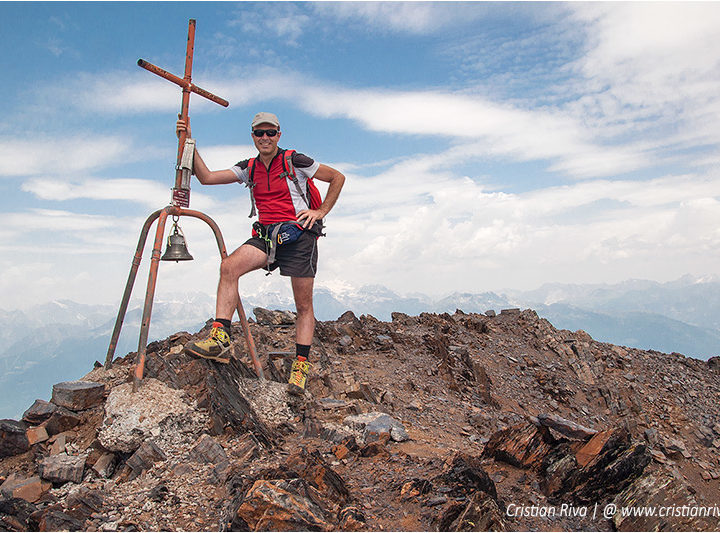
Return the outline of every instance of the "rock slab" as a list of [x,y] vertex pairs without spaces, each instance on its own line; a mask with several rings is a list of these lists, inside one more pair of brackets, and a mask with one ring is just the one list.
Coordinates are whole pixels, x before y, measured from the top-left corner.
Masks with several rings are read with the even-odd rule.
[[194,461],[204,463],[219,464],[228,461],[227,456],[223,447],[209,435],[205,434],[198,441],[191,451],[190,450],[189,458]]
[[54,404],[41,399],[37,399],[30,408],[25,411],[22,418],[23,421],[30,425],[38,425],[46,420],[57,410],[57,406]]
[[111,477],[115,469],[116,458],[114,454],[110,453],[106,453],[101,456],[95,463],[92,468],[95,473],[103,478],[107,479]]
[[64,407],[73,411],[79,411],[91,408],[102,403],[104,398],[105,390],[105,384],[81,380],[75,381],[62,382],[54,385],[52,395],[51,402],[59,406]]
[[25,424],[11,419],[2,419],[0,422],[0,458],[17,455],[23,453],[29,449],[30,445],[27,437]]
[[238,526],[242,525],[252,531],[326,531],[332,529],[320,505],[312,487],[304,479],[294,479],[290,480],[257,480],[246,495],[242,504],[237,509],[233,526]]
[[565,419],[554,414],[539,414],[537,418],[540,424],[555,430],[567,437],[572,439],[585,440],[594,436],[597,432],[596,430],[586,427],[572,421]]
[[163,451],[152,441],[150,440],[143,443],[127,461],[126,465],[132,470],[133,474],[131,477],[136,477],[144,471],[149,469],[155,463],[161,461],[168,459],[167,458]]
[[28,441],[31,446],[38,443],[48,440],[49,436],[46,429],[41,426],[28,428],[26,433]]
[[83,478],[86,458],[81,456],[70,456],[64,453],[46,457],[40,464],[41,478],[57,483],[64,483],[70,481],[76,483],[80,483]]
[[6,498],[19,498],[31,503],[36,502],[41,498],[41,496],[51,488],[51,484],[43,481],[37,476],[25,479],[21,479],[11,476],[0,487],[0,494]]

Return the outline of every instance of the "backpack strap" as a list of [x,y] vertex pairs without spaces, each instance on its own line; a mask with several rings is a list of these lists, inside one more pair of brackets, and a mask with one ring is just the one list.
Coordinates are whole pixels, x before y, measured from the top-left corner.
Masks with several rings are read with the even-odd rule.
[[250,196],[251,204],[251,210],[249,218],[253,218],[257,213],[255,200],[253,190],[255,186],[254,177],[256,158],[252,158],[248,160],[248,181],[245,185],[248,187]]
[[289,178],[294,184],[297,191],[310,210],[310,203],[306,194],[302,189],[297,178],[294,167],[292,163],[292,155],[296,152],[293,150],[284,150],[282,156],[283,171],[280,175],[281,178]]

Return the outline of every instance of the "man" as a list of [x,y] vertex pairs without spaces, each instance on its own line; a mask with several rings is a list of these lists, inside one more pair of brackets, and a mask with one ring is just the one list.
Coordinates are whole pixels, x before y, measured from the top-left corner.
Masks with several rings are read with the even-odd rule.
[[[255,115],[251,125],[251,135],[259,155],[255,158],[239,162],[230,169],[210,171],[196,150],[193,170],[200,183],[207,185],[227,184],[238,182],[246,184],[250,189],[254,214],[256,204],[260,220],[253,225],[253,236],[221,262],[216,305],[216,317],[209,337],[201,341],[188,343],[185,347],[186,352],[205,358],[227,362],[226,352],[230,349],[230,332],[231,318],[237,306],[238,278],[244,274],[264,267],[269,271],[279,267],[281,275],[290,277],[297,312],[296,327],[296,358],[293,362],[289,382],[289,392],[303,395],[309,367],[309,354],[315,327],[313,304],[313,288],[318,256],[317,241],[322,232],[322,220],[330,211],[336,202],[345,180],[343,174],[304,155],[279,148],[278,143],[282,134],[278,118],[272,113],[262,112]],[[329,183],[326,196],[323,202],[311,179],[316,179]],[[190,126],[180,119],[177,123],[177,134],[185,130],[190,138]],[[293,169],[297,181],[292,180]]]

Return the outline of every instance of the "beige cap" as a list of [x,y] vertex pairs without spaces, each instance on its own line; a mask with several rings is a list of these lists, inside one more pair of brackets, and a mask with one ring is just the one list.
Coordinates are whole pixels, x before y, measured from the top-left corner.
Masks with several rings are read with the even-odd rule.
[[271,124],[279,129],[280,127],[278,119],[276,115],[272,113],[264,112],[258,112],[254,117],[250,128],[255,128],[257,125],[265,123]]

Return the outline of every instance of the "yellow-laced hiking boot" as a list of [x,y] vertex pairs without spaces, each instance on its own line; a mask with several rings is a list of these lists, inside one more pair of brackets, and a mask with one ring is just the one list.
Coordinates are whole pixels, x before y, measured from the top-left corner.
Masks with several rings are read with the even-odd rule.
[[291,369],[288,387],[288,393],[299,396],[304,394],[307,377],[310,367],[310,363],[305,360],[296,359],[293,363]]
[[230,340],[230,336],[226,328],[220,322],[214,322],[209,336],[205,339],[195,342],[190,342],[185,345],[184,351],[189,354],[227,364],[229,361],[229,351],[231,347]]

